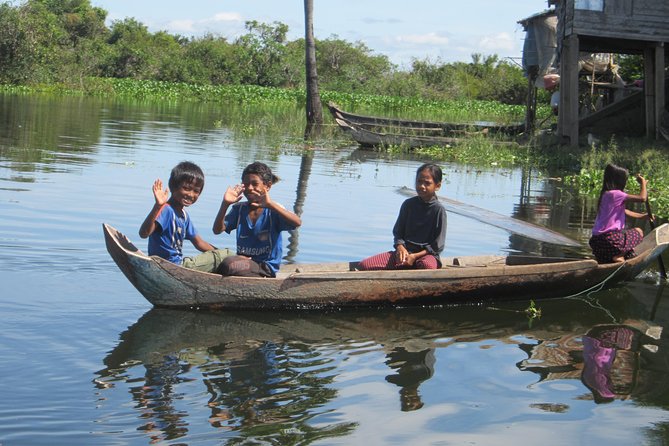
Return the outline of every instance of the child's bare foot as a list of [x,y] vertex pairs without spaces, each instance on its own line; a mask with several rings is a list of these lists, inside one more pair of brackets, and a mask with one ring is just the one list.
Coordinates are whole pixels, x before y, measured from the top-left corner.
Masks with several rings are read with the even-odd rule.
[[622,256],[612,257],[612,261],[616,263],[624,262],[624,257]]

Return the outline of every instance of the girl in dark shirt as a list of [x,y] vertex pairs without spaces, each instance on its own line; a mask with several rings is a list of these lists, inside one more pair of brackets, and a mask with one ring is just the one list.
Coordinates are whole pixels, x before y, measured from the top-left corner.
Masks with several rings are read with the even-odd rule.
[[441,267],[440,254],[444,250],[447,224],[447,218],[445,209],[438,200],[436,193],[441,188],[442,172],[440,167],[434,164],[424,164],[418,168],[415,185],[417,196],[405,200],[401,206],[399,214],[393,229],[395,250],[381,253],[360,261],[357,270],[412,269],[436,269]]

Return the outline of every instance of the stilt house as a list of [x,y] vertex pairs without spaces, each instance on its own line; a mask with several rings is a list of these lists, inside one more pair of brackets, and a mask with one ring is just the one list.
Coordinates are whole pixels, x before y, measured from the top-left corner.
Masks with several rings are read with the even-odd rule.
[[[559,107],[557,133],[563,144],[578,145],[580,133],[596,127],[605,133],[615,133],[625,127],[634,132],[656,139],[667,132],[669,121],[666,110],[666,63],[669,46],[669,0],[548,0],[549,10],[520,21],[527,31],[524,55],[524,64],[529,80],[539,86],[547,73],[559,78]],[[612,54],[643,55],[644,80],[634,85],[626,84],[618,75]],[[541,38],[541,30],[551,32],[550,26],[554,26],[555,39]],[[554,57],[537,57],[544,52],[550,50],[554,46]],[[534,113],[528,99],[528,115]]]

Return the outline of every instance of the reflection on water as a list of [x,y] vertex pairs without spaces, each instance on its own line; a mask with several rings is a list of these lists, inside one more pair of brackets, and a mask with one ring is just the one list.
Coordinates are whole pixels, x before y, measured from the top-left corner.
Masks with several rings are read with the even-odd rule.
[[424,404],[422,401],[418,390],[420,383],[430,378],[434,373],[434,367],[435,361],[434,349],[427,349],[416,352],[408,351],[403,347],[397,347],[387,354],[387,359],[386,364],[392,369],[396,370],[396,373],[386,376],[386,380],[400,387],[400,399],[402,411],[410,411],[420,409]]
[[657,376],[650,365],[657,360],[658,344],[662,331],[661,326],[638,320],[632,320],[616,325],[610,324],[596,325],[583,334],[571,334],[553,339],[543,340],[534,345],[523,345],[522,348],[528,351],[529,358],[518,364],[519,369],[537,372],[541,377],[541,381],[549,380],[580,379],[592,393],[592,397],[596,403],[610,402],[617,398],[622,400],[633,396],[643,401],[649,394],[658,392],[657,380],[662,376]]
[[[459,365],[464,368],[463,383],[467,382],[467,369],[483,367],[501,371],[514,363],[513,356],[494,351],[512,348],[527,352],[528,358],[518,363],[519,370],[538,373],[541,381],[582,380],[582,391],[575,394],[576,401],[586,392],[591,392],[596,402],[622,396],[653,404],[661,403],[647,390],[667,377],[667,368],[655,369],[653,365],[669,357],[657,347],[662,328],[650,322],[632,319],[621,324],[604,323],[610,319],[611,311],[583,315],[568,322],[550,317],[554,308],[580,308],[582,301],[547,302],[548,318],[532,329],[520,310],[500,319],[497,311],[478,307],[440,311],[421,309],[401,311],[353,312],[322,314],[260,313],[252,312],[210,313],[152,309],[120,336],[120,344],[104,358],[104,368],[97,373],[93,381],[99,392],[100,406],[113,399],[109,393],[125,392],[131,400],[141,428],[153,440],[171,440],[199,433],[190,431],[206,419],[210,427],[223,432],[237,432],[237,436],[277,444],[309,442],[314,439],[350,435],[357,429],[357,422],[346,421],[335,402],[345,397],[344,377],[352,374],[369,377],[369,392],[374,393],[374,380],[385,381],[397,389],[398,406],[403,412],[429,409],[430,405],[441,405],[453,398],[448,390],[438,395],[424,393],[420,390],[436,376],[447,372],[449,364],[438,359],[457,354],[466,344],[490,350],[489,363]],[[570,404],[530,404],[542,411],[570,412]],[[470,385],[487,387],[485,381]],[[495,405],[495,396],[487,403]],[[363,365],[370,361],[376,366]]]
[[37,172],[76,172],[78,166],[95,163],[97,153],[102,147],[123,151],[140,145],[149,150],[182,149],[186,147],[200,147],[202,151],[207,146],[225,144],[256,148],[248,152],[252,156],[258,146],[285,140],[288,132],[299,134],[299,129],[303,128],[301,111],[296,107],[263,107],[237,104],[152,102],[129,114],[133,102],[120,100],[85,97],[0,94],[0,130],[0,156],[12,162],[7,166],[16,175],[15,179],[35,180],[30,174]]
[[[0,378],[0,444],[232,444],[241,443],[302,444],[363,444],[373,439],[376,444],[529,444],[601,443],[612,444],[666,444],[669,403],[666,329],[661,339],[651,342],[632,329],[632,337],[610,331],[648,320],[662,327],[669,327],[669,306],[657,285],[657,271],[650,271],[632,283],[579,300],[537,302],[543,317],[528,324],[523,301],[492,310],[483,306],[310,313],[198,313],[152,310],[110,260],[100,233],[100,222],[109,222],[126,234],[135,234],[153,200],[149,186],[181,160],[190,159],[204,166],[207,185],[196,205],[188,209],[199,230],[219,246],[230,246],[234,239],[210,236],[209,228],[227,186],[237,183],[243,167],[254,160],[266,161],[282,179],[272,197],[301,215],[305,224],[287,238],[286,262],[350,261],[390,247],[392,226],[404,197],[397,191],[414,183],[415,169],[426,160],[407,155],[360,151],[336,131],[307,146],[302,139],[304,114],[298,107],[275,108],[243,104],[151,102],[0,94],[0,279],[3,283]],[[575,204],[560,182],[547,180],[532,169],[477,168],[444,162],[443,196],[500,214],[538,223],[586,243],[590,207]],[[557,255],[574,253],[509,232],[476,219],[450,213],[445,255],[490,254],[513,251]],[[562,361],[522,371],[516,364],[531,363],[560,339],[574,339]],[[582,380],[588,352],[598,366]],[[605,399],[615,398],[610,404],[597,404],[589,385]],[[554,438],[557,421],[562,436]],[[643,345],[658,346],[654,354]]]

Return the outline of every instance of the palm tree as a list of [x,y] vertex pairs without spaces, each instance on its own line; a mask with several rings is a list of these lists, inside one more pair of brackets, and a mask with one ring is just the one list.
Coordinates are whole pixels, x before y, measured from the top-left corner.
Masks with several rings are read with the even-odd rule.
[[316,64],[316,58],[315,41],[313,31],[313,0],[304,0],[305,16],[305,54],[306,76],[306,107],[307,129],[305,133],[306,136],[310,135],[312,129],[315,125],[319,126],[323,124],[323,119],[322,106],[318,86],[318,80]]

